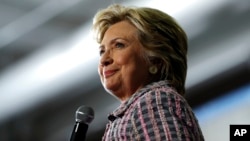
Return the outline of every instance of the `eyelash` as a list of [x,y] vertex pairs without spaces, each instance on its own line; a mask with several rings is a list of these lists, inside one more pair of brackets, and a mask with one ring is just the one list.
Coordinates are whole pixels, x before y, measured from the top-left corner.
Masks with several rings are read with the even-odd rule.
[[105,52],[104,48],[103,50],[102,48],[99,52],[100,56]]
[[114,45],[116,46],[114,47],[121,48],[125,46],[123,43],[118,42]]
[[[123,43],[117,42],[116,44],[115,42],[115,47],[118,48],[123,48],[125,45]],[[101,49],[99,52],[100,56],[105,52],[105,49]]]

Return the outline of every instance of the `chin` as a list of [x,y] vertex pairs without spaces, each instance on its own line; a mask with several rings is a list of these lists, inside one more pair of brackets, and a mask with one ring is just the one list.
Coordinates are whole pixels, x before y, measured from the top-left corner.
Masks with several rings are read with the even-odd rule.
[[104,88],[110,91],[114,90],[119,89],[120,85],[115,81],[113,81],[107,80],[103,82],[103,86],[106,87]]

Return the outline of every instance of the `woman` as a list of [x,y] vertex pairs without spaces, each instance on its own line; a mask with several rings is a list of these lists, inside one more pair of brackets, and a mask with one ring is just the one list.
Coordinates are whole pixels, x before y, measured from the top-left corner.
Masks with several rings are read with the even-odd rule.
[[172,17],[156,9],[148,8],[125,7],[120,5],[112,5],[98,12],[95,17],[93,26],[97,35],[97,41],[100,45],[100,58],[98,70],[102,84],[107,91],[121,101],[121,105],[113,112],[108,116],[109,122],[106,127],[106,130],[103,137],[103,141],[125,141],[129,140],[138,141],[175,141],[179,140],[200,141],[204,140],[203,136],[195,116],[184,98],[185,88],[184,89],[187,67],[187,38],[185,33]]

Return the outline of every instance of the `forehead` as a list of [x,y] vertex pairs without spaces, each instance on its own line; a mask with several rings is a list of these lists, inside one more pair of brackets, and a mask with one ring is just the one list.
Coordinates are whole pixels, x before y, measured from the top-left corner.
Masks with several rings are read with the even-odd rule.
[[135,26],[134,26],[130,23],[126,21],[122,21],[120,22],[119,22],[110,26],[105,33],[103,38],[102,43],[108,41],[108,40],[112,40],[114,38],[120,38],[133,39],[137,38],[136,34],[137,30]]

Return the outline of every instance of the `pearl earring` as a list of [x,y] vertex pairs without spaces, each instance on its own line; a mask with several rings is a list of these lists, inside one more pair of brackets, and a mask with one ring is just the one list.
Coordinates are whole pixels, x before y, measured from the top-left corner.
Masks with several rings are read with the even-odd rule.
[[154,65],[150,67],[149,68],[149,72],[152,74],[156,74],[158,72],[158,68]]

